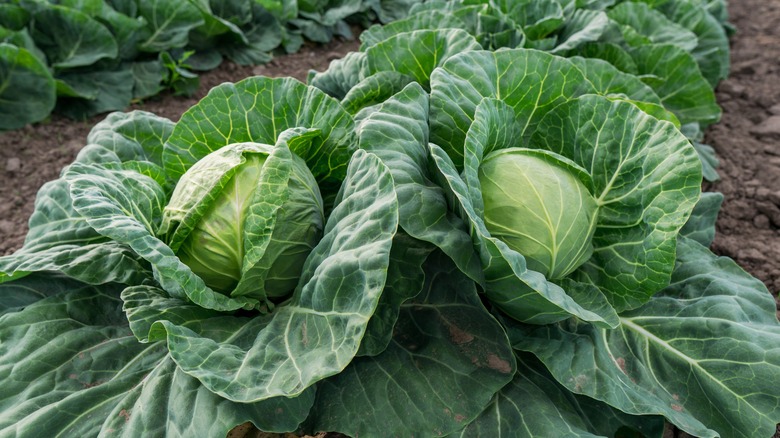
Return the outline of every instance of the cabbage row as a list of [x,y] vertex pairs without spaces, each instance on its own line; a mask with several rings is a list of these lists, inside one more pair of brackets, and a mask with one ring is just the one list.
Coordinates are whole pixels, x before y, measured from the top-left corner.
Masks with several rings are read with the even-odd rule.
[[[717,2],[678,0],[647,3],[549,1],[424,3],[411,9],[409,18],[365,31],[362,48],[310,77],[310,86],[289,78],[255,77],[216,87],[175,123],[146,112],[114,113],[94,127],[77,159],[39,192],[24,248],[0,261],[0,436],[39,436],[42,431],[63,436],[218,436],[247,421],[264,431],[338,431],[351,436],[663,436],[665,421],[698,437],[770,437],[780,419],[780,329],[773,300],[763,284],[730,261],[709,252],[721,194],[700,192],[713,156],[699,141],[702,129],[720,117],[711,89],[729,67],[704,72],[728,47],[696,51],[710,35],[727,35]],[[582,17],[602,23],[595,30]]]
[[153,96],[168,87],[178,94],[190,94],[198,88],[197,72],[216,68],[225,58],[242,65],[268,63],[274,50],[283,50],[291,54],[299,49],[305,38],[318,42],[328,42],[336,35],[351,36],[348,20],[365,25],[377,20],[385,22],[405,16],[409,6],[419,0],[352,0],[348,1],[240,0],[215,1],[201,0],[77,0],[59,1],[37,0],[0,0],[0,131],[20,128],[26,124],[43,120],[54,110],[73,118],[81,119],[104,112],[124,109],[133,101]]

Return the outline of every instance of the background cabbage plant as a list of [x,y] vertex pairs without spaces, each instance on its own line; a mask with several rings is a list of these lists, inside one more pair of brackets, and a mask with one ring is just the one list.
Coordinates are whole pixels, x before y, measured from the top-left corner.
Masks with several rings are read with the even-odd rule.
[[[551,0],[510,2],[494,0],[475,1],[429,1],[412,6],[407,17],[383,26],[372,26],[359,36],[362,42],[360,50],[331,65],[326,72],[312,74],[310,83],[342,101],[352,114],[384,100],[414,79],[427,88],[431,71],[454,54],[480,47],[487,50],[522,48],[541,50],[569,58],[581,68],[600,94],[624,95],[655,116],[681,125],[682,131],[695,147],[702,161],[705,179],[717,181],[717,160],[711,147],[702,143],[703,128],[719,120],[720,112],[713,89],[729,72],[729,28],[724,1],[703,2],[690,0],[648,1],[571,1]],[[389,63],[388,59],[409,59],[409,63]]]
[[305,39],[326,44],[336,36],[352,38],[351,23],[361,23],[366,27],[377,21],[386,22],[404,17],[409,8],[421,0],[361,0],[339,1],[251,0],[80,0],[76,1],[14,0],[0,2],[0,116],[0,131],[20,128],[27,124],[42,121],[54,110],[71,118],[82,119],[101,113],[125,109],[134,100],[146,99],[168,88],[177,94],[192,94],[198,87],[198,72],[214,69],[226,59],[241,65],[257,65],[270,61],[276,52],[293,53],[299,50]]

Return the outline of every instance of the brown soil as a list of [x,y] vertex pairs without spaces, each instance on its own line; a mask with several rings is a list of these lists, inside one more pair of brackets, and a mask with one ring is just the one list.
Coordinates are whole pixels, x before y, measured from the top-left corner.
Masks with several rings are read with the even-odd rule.
[[717,231],[713,249],[717,253],[733,258],[748,271],[762,280],[776,297],[780,288],[780,86],[780,26],[780,2],[772,0],[731,0],[730,5],[731,20],[739,30],[732,40],[732,72],[730,78],[719,85],[717,92],[718,99],[723,108],[723,117],[720,123],[709,130],[707,140],[715,149],[721,161],[720,172],[723,180],[706,188],[721,192],[726,196],[717,224]]
[[[719,171],[723,181],[705,185],[706,190],[723,192],[725,199],[717,225],[717,233],[713,248],[716,253],[733,258],[749,272],[762,280],[776,297],[780,288],[780,85],[780,40],[780,3],[775,0],[731,0],[730,5],[731,22],[740,30],[732,39],[732,75],[718,87],[717,97],[724,110],[722,121],[707,132],[706,142],[715,148],[721,161]],[[32,212],[35,193],[44,182],[57,178],[62,167],[72,161],[84,143],[90,128],[105,116],[99,116],[83,122],[77,122],[54,115],[50,121],[0,135],[0,256],[11,253],[21,246],[27,230],[27,219]],[[336,41],[326,46],[307,45],[297,54],[278,57],[266,66],[242,67],[228,62],[216,70],[202,75],[199,91],[190,98],[162,95],[129,108],[149,111],[174,120],[206,94],[211,87],[226,81],[234,82],[252,75],[291,76],[304,80],[309,69],[323,70],[333,60],[358,47],[357,41]],[[669,435],[686,436],[669,430]],[[780,429],[774,438],[780,438]]]

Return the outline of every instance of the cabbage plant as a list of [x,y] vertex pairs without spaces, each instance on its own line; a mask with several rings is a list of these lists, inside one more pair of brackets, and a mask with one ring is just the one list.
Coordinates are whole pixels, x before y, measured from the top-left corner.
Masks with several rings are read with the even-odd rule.
[[[672,123],[657,120],[626,99],[590,94],[597,91],[575,62],[535,51],[509,50],[497,52],[474,51],[452,57],[433,73],[431,83],[431,152],[444,186],[449,188],[464,219],[468,224],[485,272],[485,291],[493,303],[521,322],[548,323],[574,316],[614,327],[617,312],[638,307],[668,283],[674,264],[676,237],[698,199],[701,170],[695,150]],[[473,65],[480,65],[480,74],[473,74]],[[522,73],[506,74],[519,68]]]
[[[437,379],[448,374],[437,353],[426,342],[441,335],[455,341],[458,349],[472,354],[481,336],[459,324],[442,333],[425,324],[436,315],[418,321],[410,337],[402,318],[396,324],[399,334],[381,355],[354,360],[346,370],[322,382],[309,420],[310,430],[337,430],[353,436],[381,434],[391,426],[399,435],[450,436],[544,436],[552,431],[580,436],[615,436],[632,430],[646,436],[662,436],[665,420],[698,437],[770,435],[780,417],[775,396],[761,387],[761,379],[775,380],[779,364],[768,357],[780,334],[772,298],[760,281],[749,276],[730,260],[716,257],[704,247],[710,244],[720,198],[712,193],[699,198],[700,166],[691,146],[672,123],[655,119],[631,102],[586,94],[579,97],[553,92],[583,84],[577,73],[566,60],[535,52],[517,51],[512,58],[507,53],[469,52],[451,57],[432,77],[430,96],[417,84],[407,86],[363,120],[358,131],[361,147],[377,155],[390,169],[402,207],[400,223],[408,233],[439,247],[478,287],[483,301],[506,329],[516,354],[514,379],[501,389],[474,421],[459,415],[459,399],[449,399],[444,387],[471,384],[465,376],[442,386]],[[599,202],[598,180],[620,192],[617,200],[599,209],[591,258],[563,279],[547,278],[524,263],[525,255],[511,248],[480,225],[472,201],[480,196],[479,163],[490,162],[491,154],[515,154],[519,142],[521,155],[545,157],[548,181],[558,172],[576,178]],[[597,255],[609,233],[597,229],[628,200],[657,199],[646,209],[624,204],[622,228],[614,243],[607,251],[629,250],[633,244],[631,223],[642,229],[653,219],[662,227],[645,238],[643,251],[663,253],[670,245],[658,236],[675,241],[671,258],[657,257],[647,264],[660,271],[640,277],[660,282],[656,289],[646,283],[633,289],[636,308],[622,310],[612,295],[611,282],[584,284],[575,275],[598,262]],[[465,107],[446,113],[466,126],[464,170],[458,171],[451,157],[432,141],[451,147],[445,137],[433,133],[445,112],[437,110],[437,91],[460,98]],[[471,171],[468,167],[475,157],[466,145],[478,137],[494,140],[485,144],[513,146],[487,152]],[[480,86],[498,85],[495,97],[480,97],[472,88],[446,89],[453,83],[462,87],[478,77]],[[536,98],[541,94],[560,102],[525,101],[515,109],[500,100],[525,96]],[[501,80],[474,72],[473,65],[507,67],[497,72]],[[464,429],[448,433],[440,419],[452,413]],[[471,74],[449,82],[443,80],[461,61]],[[402,312],[428,312],[418,297],[402,307]],[[469,239],[480,266],[475,272],[462,237]],[[762,378],[741,382],[732,378],[735,369]],[[595,173],[613,163],[632,172]],[[502,283],[516,285],[504,295],[491,288]],[[551,190],[547,202],[560,205],[560,190]],[[700,348],[716,337],[723,347]],[[590,151],[594,167],[579,164]],[[585,126],[602,127],[598,132],[577,128],[581,120]],[[531,136],[522,135],[521,126],[534,131]],[[451,228],[446,240],[437,230]],[[621,263],[614,259],[608,266],[620,269]],[[427,373],[424,383],[411,377]],[[457,217],[465,218],[466,229],[458,225]],[[440,132],[458,132],[450,124]],[[502,361],[493,361],[492,367],[504,368]],[[484,305],[472,302],[470,312]],[[442,412],[440,400],[450,400]],[[635,262],[635,273],[645,267]],[[743,343],[751,348],[733,350]],[[601,148],[586,148],[593,141]],[[473,108],[465,102],[481,102]],[[516,320],[530,314],[525,323]]]
[[[768,337],[757,340],[756,354],[740,353],[737,368],[773,379],[777,364],[753,367],[778,334],[770,296],[758,280],[744,282],[734,265],[707,252],[718,204],[717,194],[700,195],[701,167],[690,141],[678,129],[680,120],[661,107],[662,100],[635,76],[621,73],[601,59],[572,57],[567,60],[533,50],[475,51],[446,55],[421,83],[430,96],[411,85],[380,105],[386,90],[396,87],[378,72],[363,78],[342,74],[348,71],[366,72],[370,50],[382,45],[380,37],[364,50],[312,78],[312,83],[337,96],[340,84],[356,84],[342,101],[354,103],[365,95],[364,124],[374,120],[387,124],[387,108],[402,116],[391,136],[400,139],[394,147],[363,145],[385,161],[393,174],[398,193],[408,193],[402,204],[413,215],[400,217],[412,234],[441,248],[472,278],[508,331],[518,355],[516,379],[499,392],[482,414],[456,436],[545,435],[551,430],[571,432],[578,436],[614,436],[618,430],[636,430],[647,436],[661,436],[663,425],[658,416],[697,436],[743,436],[746,429],[770,435],[779,417],[776,408],[753,399],[749,421],[741,408],[714,407],[711,401],[727,399],[735,407],[758,387],[731,381],[724,349],[698,350],[708,337],[749,341],[749,315],[755,310]],[[553,245],[514,245],[510,238],[519,228],[536,240],[573,235],[569,268],[550,273],[550,250],[534,255],[532,250]],[[535,162],[525,169],[532,179],[507,171],[493,182],[487,178],[493,157],[505,155]],[[443,222],[457,223],[452,216],[463,218],[481,267],[475,270],[458,231],[445,240],[434,232]],[[365,379],[339,374],[330,388],[337,396],[320,396],[331,404],[343,403],[351,389],[363,395]],[[719,316],[742,328],[727,335],[707,324],[709,309],[723,302]],[[729,305],[734,290],[753,290],[762,310]],[[404,56],[416,57],[419,66],[432,65],[423,44],[408,44]],[[367,424],[353,425],[332,420],[322,424],[341,431],[366,432]],[[495,196],[526,216],[495,213]],[[534,221],[550,211],[566,211],[559,221]],[[694,380],[703,386],[684,395],[676,390]],[[332,418],[345,410],[324,408],[317,402],[314,412],[325,411]],[[684,316],[678,310],[696,302],[695,310]],[[357,402],[348,408],[365,413]],[[345,67],[354,62],[360,69]]]
[[[386,169],[374,156],[356,151],[352,119],[333,99],[292,79],[256,78],[216,88],[176,123],[145,113],[115,114],[94,128],[78,159],[63,172],[63,178],[43,187],[24,249],[2,260],[3,280],[22,278],[10,285],[47,282],[38,271],[59,271],[70,277],[66,294],[93,298],[95,308],[104,308],[105,322],[84,322],[89,326],[106,325],[94,334],[107,345],[87,347],[84,354],[117,355],[103,367],[96,356],[93,366],[132,384],[111,389],[115,403],[100,406],[108,420],[111,410],[134,412],[133,420],[120,427],[109,423],[64,427],[63,433],[76,432],[76,426],[105,431],[122,429],[126,434],[153,433],[148,427],[177,427],[182,435],[200,428],[196,420],[173,421],[165,416],[146,425],[154,409],[144,412],[132,406],[162,389],[173,398],[191,396],[178,381],[197,389],[192,403],[209,411],[225,405],[226,414],[203,430],[222,431],[248,420],[268,430],[293,430],[304,419],[313,400],[312,383],[343,368],[356,353],[385,283],[390,249],[397,230],[397,201]],[[22,408],[4,413],[4,430],[20,434],[36,430],[37,421],[53,421],[36,409]],[[67,390],[71,382],[89,381],[90,368],[75,367],[72,380],[50,381],[52,394]],[[76,392],[81,408],[56,418],[81,418],[98,399]],[[4,339],[32,355],[37,347],[25,336]],[[3,399],[40,403],[16,390],[11,388]],[[164,381],[147,380],[141,392],[127,392],[149,373]],[[59,335],[89,342],[96,338],[62,329]],[[278,409],[289,413],[285,416],[268,415]],[[126,351],[119,351],[129,340],[136,339]],[[54,408],[64,396],[49,399]]]
[[[287,160],[287,196],[280,201],[278,191],[274,190],[275,176],[266,175],[278,166],[279,156],[272,147],[254,143],[234,143],[211,153],[193,165],[179,180],[164,210],[159,234],[165,235],[168,244],[180,260],[186,265],[212,289],[223,294],[237,296],[250,296],[260,299],[285,297],[294,289],[306,258],[322,236],[324,225],[324,206],[317,182],[303,160],[292,153]],[[265,248],[257,258],[248,254],[257,250],[257,237],[263,236],[267,218],[275,216],[275,223]],[[258,207],[267,203],[277,208],[272,214]]]

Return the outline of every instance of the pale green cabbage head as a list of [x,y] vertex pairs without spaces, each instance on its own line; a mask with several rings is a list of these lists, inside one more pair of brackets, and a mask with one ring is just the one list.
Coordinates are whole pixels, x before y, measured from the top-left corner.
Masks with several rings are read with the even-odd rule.
[[524,256],[529,267],[544,274],[548,279],[559,279],[565,277],[589,259],[593,252],[592,238],[594,234],[598,209],[596,201],[583,182],[588,177],[586,171],[572,161],[552,152],[517,148],[509,148],[496,151],[486,156],[479,169],[479,179],[484,205],[484,218],[486,226],[490,233]]
[[[261,290],[260,294],[270,298],[287,296],[296,286],[305,260],[322,235],[324,220],[323,201],[316,181],[303,160],[291,153],[289,163],[280,163],[278,158],[269,166],[271,147],[249,143],[230,146],[212,153],[199,161],[183,175],[179,181],[165,210],[165,220],[170,221],[175,217],[187,226],[186,236],[174,238],[171,244],[180,260],[189,267],[213,290],[229,295],[253,295],[237,288],[243,277],[251,276],[256,286],[247,290]],[[280,175],[280,168],[287,169],[287,177]]]

